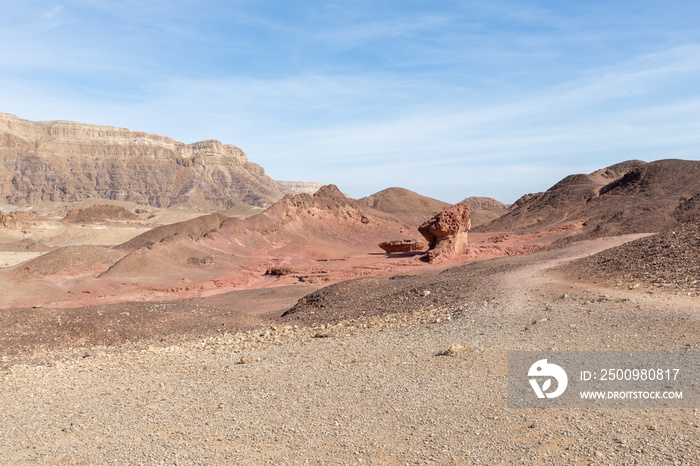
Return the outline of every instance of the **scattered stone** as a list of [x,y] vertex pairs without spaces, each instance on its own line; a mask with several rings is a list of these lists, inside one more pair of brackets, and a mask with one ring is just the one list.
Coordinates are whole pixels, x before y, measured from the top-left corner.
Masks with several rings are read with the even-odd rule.
[[249,364],[251,363],[251,359],[249,357],[243,356],[242,356],[239,361],[239,364]]
[[214,262],[214,258],[210,255],[208,255],[202,258],[195,257],[191,257],[187,260],[188,265],[197,266],[197,267],[202,266],[212,265]]
[[283,276],[288,275],[293,273],[293,270],[287,267],[281,266],[275,266],[268,268],[265,273],[266,276]]

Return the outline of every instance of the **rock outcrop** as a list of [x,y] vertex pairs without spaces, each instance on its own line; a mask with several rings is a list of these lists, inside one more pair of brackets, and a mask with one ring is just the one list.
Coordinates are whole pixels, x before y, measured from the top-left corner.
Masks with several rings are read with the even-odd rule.
[[408,239],[402,240],[396,240],[379,243],[381,244],[377,245],[387,253],[398,252],[404,252],[421,251],[425,248],[425,244],[420,241]]
[[284,193],[278,183],[267,176],[262,167],[250,161],[240,148],[213,140],[185,144],[164,136],[118,128],[63,121],[31,122],[12,115],[0,113],[0,202],[21,206],[34,205],[42,201],[69,202],[92,198],[128,201],[158,207],[172,207],[178,205],[201,210],[224,209],[241,204],[266,207],[282,198]]
[[122,221],[137,220],[139,216],[120,206],[110,205],[95,205],[82,209],[71,209],[61,221],[68,223],[85,223],[109,221]]
[[29,225],[36,221],[37,219],[36,213],[31,211],[24,211],[2,212],[0,210],[0,226],[8,228],[21,228]]
[[419,227],[419,231],[425,238],[428,242],[429,250],[423,259],[429,262],[433,262],[438,259],[442,260],[450,257],[468,252],[468,244],[467,239],[468,231],[471,226],[471,217],[469,207],[463,203],[459,203],[440,213],[431,219],[425,222]]

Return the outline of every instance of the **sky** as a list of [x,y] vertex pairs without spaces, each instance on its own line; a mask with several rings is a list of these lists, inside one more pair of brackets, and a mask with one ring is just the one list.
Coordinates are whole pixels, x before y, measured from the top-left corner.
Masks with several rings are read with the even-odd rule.
[[631,158],[649,161],[667,158],[700,159],[700,8],[698,0],[476,1],[427,0],[263,1],[231,0],[72,0],[68,1],[0,0],[0,111],[31,120],[67,120],[121,127],[165,135],[186,143],[212,139],[240,147],[274,179],[331,182],[356,199],[395,185],[453,204],[469,196],[488,196],[510,204],[525,193],[544,191],[568,174],[590,172]]

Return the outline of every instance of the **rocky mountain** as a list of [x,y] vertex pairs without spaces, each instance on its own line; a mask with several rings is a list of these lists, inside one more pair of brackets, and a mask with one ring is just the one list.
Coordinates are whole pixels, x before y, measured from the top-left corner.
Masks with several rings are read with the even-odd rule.
[[648,163],[636,160],[623,162],[588,174],[569,175],[545,192],[526,195],[518,200],[506,214],[487,224],[478,227],[476,231],[498,231],[533,230],[566,223],[577,226],[575,239],[631,233],[658,232],[676,223],[678,212],[684,210],[692,212],[691,200],[700,192],[700,161],[668,159]]
[[201,210],[224,209],[242,204],[265,207],[282,198],[285,193],[304,188],[298,182],[291,186],[281,185],[267,176],[262,167],[250,161],[240,148],[213,140],[184,144],[168,137],[125,129],[64,121],[31,122],[9,114],[0,114],[0,202],[16,205],[33,205],[43,201],[77,201],[89,198],[131,201],[139,204],[161,207],[182,206]]

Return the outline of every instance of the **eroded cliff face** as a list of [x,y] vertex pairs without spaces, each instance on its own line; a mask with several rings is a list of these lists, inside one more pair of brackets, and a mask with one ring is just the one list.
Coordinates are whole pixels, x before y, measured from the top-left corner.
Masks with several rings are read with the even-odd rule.
[[238,203],[266,207],[284,196],[279,185],[266,175],[262,167],[249,161],[244,152],[236,146],[223,144],[214,140],[185,144],[163,136],[117,128],[62,121],[32,122],[7,114],[0,113],[0,202],[17,205],[32,205],[43,201],[68,202],[91,198],[122,200],[159,207],[183,206],[205,210],[230,208]]

